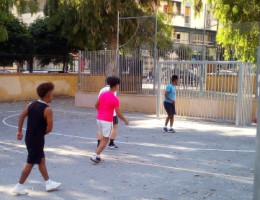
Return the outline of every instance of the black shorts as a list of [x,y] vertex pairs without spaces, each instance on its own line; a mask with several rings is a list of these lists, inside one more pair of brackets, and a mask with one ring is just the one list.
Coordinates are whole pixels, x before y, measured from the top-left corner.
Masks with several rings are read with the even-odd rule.
[[115,116],[113,118],[113,125],[118,125],[118,118],[119,117]]
[[168,115],[168,116],[172,116],[176,114],[175,107],[175,103],[172,103],[164,102],[164,107]]
[[40,164],[41,160],[45,157],[44,150],[43,151],[44,147],[44,141],[28,141],[27,139],[26,144],[26,145],[28,152],[27,163],[32,164]]

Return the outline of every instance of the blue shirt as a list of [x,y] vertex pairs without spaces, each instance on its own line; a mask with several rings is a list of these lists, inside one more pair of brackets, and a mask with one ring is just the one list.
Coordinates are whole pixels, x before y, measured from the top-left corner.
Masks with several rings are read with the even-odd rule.
[[[174,85],[170,84],[166,87],[166,92],[169,92],[168,97],[169,95],[170,99],[175,100],[176,98],[176,87]],[[165,97],[164,101],[170,103],[172,103],[169,99]]]

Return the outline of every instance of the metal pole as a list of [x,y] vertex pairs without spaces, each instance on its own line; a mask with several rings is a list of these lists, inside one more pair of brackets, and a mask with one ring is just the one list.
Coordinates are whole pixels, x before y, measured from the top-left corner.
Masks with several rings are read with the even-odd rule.
[[205,61],[206,59],[206,55],[205,42],[206,28],[206,22],[207,12],[206,14],[207,10],[207,4],[205,4],[204,18],[204,22],[203,37],[203,51],[202,60]]
[[117,42],[116,57],[116,71],[118,78],[119,76],[119,70],[120,66],[119,59],[119,40],[120,26],[119,28],[120,24],[120,13],[118,10],[117,17]]
[[[202,57],[202,61],[205,61],[206,59],[206,50],[205,43],[206,27],[206,16],[207,8],[207,4],[205,4],[204,17],[204,22],[203,37],[203,46]],[[205,76],[206,66],[205,62],[204,62],[201,68],[200,77],[200,97],[204,96],[203,95],[204,82]]]
[[157,100],[156,104],[157,102],[156,111],[157,117],[159,120],[160,114],[161,98],[161,65],[163,64],[158,64],[158,71],[157,69],[158,73],[158,81],[157,96]]
[[[155,21],[155,30],[154,45],[154,60],[153,75],[154,79],[153,77],[153,94],[156,94],[155,85],[156,87],[156,78],[155,74],[156,75],[157,59],[157,39],[158,23],[158,9],[156,10]],[[157,77],[158,79],[161,77]]]
[[[255,163],[254,178],[254,185],[253,200],[259,200],[260,198],[260,189],[259,191],[260,183],[260,124],[258,121],[257,126],[256,145]],[[257,119],[260,119],[260,111],[259,107],[260,103],[260,94],[259,96],[260,88],[260,70],[259,72],[260,64],[260,37],[259,40],[259,44],[257,54],[257,72],[256,74],[258,82],[257,80],[257,82],[256,93],[258,101],[258,106]]]
[[[257,101],[258,97],[259,93],[258,94],[258,89],[257,85],[259,80],[259,76],[258,78],[257,74],[260,74],[260,28],[259,29],[259,38],[257,50],[257,62],[256,77],[256,81],[255,85],[256,83],[255,94],[255,98]],[[260,24],[258,25],[260,26]]]
[[242,97],[242,69],[243,71],[242,67],[243,67],[242,63],[239,64],[238,79],[238,85],[237,98],[236,113],[236,123],[235,121],[236,126],[237,126],[241,125],[241,113],[242,115],[241,111]]
[[81,88],[81,51],[79,51],[78,54],[78,92],[80,92]]

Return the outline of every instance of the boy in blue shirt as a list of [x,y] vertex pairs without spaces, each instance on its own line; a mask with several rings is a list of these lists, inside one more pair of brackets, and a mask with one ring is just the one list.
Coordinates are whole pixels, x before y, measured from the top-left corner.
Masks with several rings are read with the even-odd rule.
[[[167,86],[165,92],[164,107],[168,115],[167,119],[166,117],[165,125],[163,129],[164,133],[169,132],[173,133],[177,132],[173,129],[174,116],[176,113],[175,108],[176,90],[176,86],[178,83],[178,77],[177,75],[173,75],[171,81],[172,83]],[[169,120],[170,122],[170,127],[169,129],[167,128]]]

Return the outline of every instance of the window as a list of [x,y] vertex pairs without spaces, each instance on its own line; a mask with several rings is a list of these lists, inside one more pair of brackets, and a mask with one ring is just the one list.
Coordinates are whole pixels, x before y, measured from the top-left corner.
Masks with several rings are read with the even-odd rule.
[[195,44],[202,45],[203,43],[203,34],[193,34],[192,37],[192,43]]
[[173,14],[177,15],[181,15],[181,4],[182,6],[181,2],[173,2]]
[[205,37],[205,43],[208,45],[214,45],[215,43],[215,36],[211,34],[207,34]]
[[164,13],[168,14],[181,15],[181,4],[182,6],[181,2],[176,2],[172,1],[174,2],[168,2],[168,4],[163,6],[163,9]]
[[185,22],[186,24],[190,24],[190,7],[186,6],[185,9]]
[[173,36],[173,41],[176,43],[189,44],[189,33],[185,32],[175,32]]
[[174,6],[173,2],[169,2],[166,6],[165,4],[163,8],[164,12],[164,13],[169,14],[173,14],[174,10],[173,12],[174,8]]
[[210,12],[211,11],[207,11],[206,20],[206,24],[207,28],[210,28],[211,26],[212,16]]
[[168,5],[164,5],[163,9],[164,13],[168,13]]

